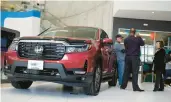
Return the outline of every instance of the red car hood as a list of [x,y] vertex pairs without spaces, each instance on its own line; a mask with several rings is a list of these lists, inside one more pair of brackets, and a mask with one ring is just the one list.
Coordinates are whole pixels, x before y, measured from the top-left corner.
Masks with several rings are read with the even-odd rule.
[[81,42],[88,43],[92,43],[93,39],[89,38],[91,39],[85,38],[80,38],[66,37],[55,37],[45,36],[47,37],[41,36],[28,36],[24,37],[20,37],[19,40],[48,40],[61,41],[63,40],[69,42]]

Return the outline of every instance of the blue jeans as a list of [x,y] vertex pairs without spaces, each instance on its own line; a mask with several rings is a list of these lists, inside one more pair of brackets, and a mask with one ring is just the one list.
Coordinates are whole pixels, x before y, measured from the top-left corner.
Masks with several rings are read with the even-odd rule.
[[125,61],[123,60],[119,60],[117,61],[118,65],[118,69],[119,81],[119,85],[122,85],[123,75],[125,67]]

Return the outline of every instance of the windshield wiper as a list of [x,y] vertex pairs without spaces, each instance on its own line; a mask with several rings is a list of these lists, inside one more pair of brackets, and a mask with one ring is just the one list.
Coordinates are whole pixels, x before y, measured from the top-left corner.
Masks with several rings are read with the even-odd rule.
[[37,35],[39,36],[51,28],[52,27],[50,27],[46,29],[39,34]]

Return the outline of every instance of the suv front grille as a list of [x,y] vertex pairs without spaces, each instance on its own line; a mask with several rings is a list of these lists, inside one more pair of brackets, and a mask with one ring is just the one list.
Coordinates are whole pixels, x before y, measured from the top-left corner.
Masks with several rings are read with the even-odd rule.
[[[57,43],[41,42],[19,42],[18,47],[18,55],[22,58],[38,59],[53,59],[57,60],[62,59],[65,53],[65,45],[61,43]],[[39,52],[37,52],[35,51],[36,47],[38,47],[37,51]],[[43,50],[43,51],[41,50],[40,52],[40,46]]]

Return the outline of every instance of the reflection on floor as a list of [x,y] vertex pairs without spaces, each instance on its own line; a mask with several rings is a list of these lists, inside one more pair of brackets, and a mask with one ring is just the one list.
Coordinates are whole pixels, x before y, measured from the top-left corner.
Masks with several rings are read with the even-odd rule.
[[63,86],[59,84],[53,83],[36,82],[27,90],[25,90],[15,89],[9,85],[8,84],[1,86],[1,98],[2,98],[1,102],[171,102],[171,87],[166,87],[164,92],[152,92],[153,86],[153,84],[151,83],[143,83],[142,85],[145,90],[145,92],[133,92],[131,83],[129,83],[128,88],[125,90],[120,90],[118,86],[114,87],[108,87],[107,83],[103,83],[101,87],[101,91],[99,95],[94,97],[92,96],[90,96],[84,95],[82,88],[67,89],[63,89]]

